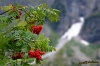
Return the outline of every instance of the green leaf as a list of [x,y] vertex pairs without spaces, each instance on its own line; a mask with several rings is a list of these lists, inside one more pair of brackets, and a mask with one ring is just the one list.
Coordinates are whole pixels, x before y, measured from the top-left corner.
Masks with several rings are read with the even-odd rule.
[[9,6],[5,6],[1,7],[1,9],[7,11],[13,8],[12,4],[7,5]]
[[26,21],[23,21],[17,24],[19,25],[16,26],[22,27],[26,25],[27,24]]
[[11,18],[14,18],[19,14],[15,11],[10,11],[8,15],[10,19]]

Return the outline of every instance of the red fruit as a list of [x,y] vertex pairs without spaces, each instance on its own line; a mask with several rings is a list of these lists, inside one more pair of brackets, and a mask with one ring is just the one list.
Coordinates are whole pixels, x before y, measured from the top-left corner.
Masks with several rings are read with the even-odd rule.
[[45,54],[45,52],[40,52],[41,55]]
[[16,55],[17,59],[21,59],[22,57],[22,53],[18,52],[17,57]]
[[16,19],[19,19],[20,17],[21,16],[16,16]]
[[22,52],[18,52],[16,55],[12,55],[12,59],[14,60],[23,58],[22,54],[24,54]]
[[46,53],[39,50],[35,50],[38,52],[39,52],[40,55],[42,55]]
[[42,25],[37,25],[39,26],[31,26],[31,29],[32,33],[37,34],[38,35],[41,31],[42,29]]
[[18,12],[18,16],[17,14],[16,19],[19,19],[22,14],[19,10]]
[[12,54],[12,59],[15,60],[17,59],[17,57],[13,55]]
[[36,51],[30,50],[28,53],[29,57],[32,58],[34,57],[35,58],[38,60],[42,60],[41,54],[42,55],[45,53],[39,50],[34,50]]
[[38,54],[40,53],[35,51],[35,53],[34,51],[35,57],[40,56],[42,55]]
[[40,53],[41,52],[37,50],[36,49],[35,54],[36,59],[41,60],[42,60]]
[[22,14],[23,13],[19,11],[19,15],[21,16]]
[[37,56],[36,59],[38,60],[42,60],[42,57],[41,56]]
[[35,55],[33,50],[30,50],[28,53],[29,57],[31,58],[35,57],[33,56]]

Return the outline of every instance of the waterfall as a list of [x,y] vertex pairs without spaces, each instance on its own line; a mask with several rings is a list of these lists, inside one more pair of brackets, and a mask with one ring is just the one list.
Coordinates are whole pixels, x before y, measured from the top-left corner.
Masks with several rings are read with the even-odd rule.
[[[68,31],[66,31],[64,35],[62,35],[61,39],[65,39],[67,37],[68,40],[70,40],[74,37],[78,36],[80,32],[85,21],[84,22],[84,17],[81,17],[79,18],[80,20],[81,21],[74,24],[72,24],[71,28],[68,29]],[[80,41],[82,44],[87,46],[88,44],[89,46],[89,42],[86,41],[82,39]]]
[[65,33],[61,38],[61,39],[65,39],[67,36],[68,40],[70,40],[74,37],[78,35],[81,29],[84,22],[84,17],[81,17],[79,18],[80,20],[81,21],[74,24],[72,24],[71,28],[67,29],[69,30],[65,32]]

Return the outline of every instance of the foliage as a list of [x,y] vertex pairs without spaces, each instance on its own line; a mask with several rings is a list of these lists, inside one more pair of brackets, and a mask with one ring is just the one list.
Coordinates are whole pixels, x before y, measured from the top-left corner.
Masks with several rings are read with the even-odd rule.
[[[54,50],[56,50],[53,46],[49,46],[48,42],[49,43],[50,42],[49,38],[45,38],[44,35],[45,34],[39,35],[39,33],[40,33],[42,29],[42,25],[44,24],[45,20],[45,19],[49,19],[51,22],[58,21],[59,19],[59,10],[54,9],[50,8],[45,4],[41,4],[35,7],[31,6],[29,7],[18,4],[9,4],[8,6],[4,6],[0,7],[4,12],[0,14],[0,66],[9,66],[7,65],[14,66],[23,66],[27,65],[28,66],[28,62],[35,61],[37,62],[35,63],[39,63],[44,60],[42,59],[37,59],[36,57],[32,57],[30,58],[28,54],[28,53],[31,49],[33,52],[37,50],[39,50],[39,52],[44,52],[42,53],[51,52]],[[37,31],[38,33],[38,34],[36,33]],[[40,57],[42,56],[37,56]],[[41,24],[41,28],[40,26]],[[39,54],[38,52],[37,54]],[[35,32],[32,32],[33,31]]]

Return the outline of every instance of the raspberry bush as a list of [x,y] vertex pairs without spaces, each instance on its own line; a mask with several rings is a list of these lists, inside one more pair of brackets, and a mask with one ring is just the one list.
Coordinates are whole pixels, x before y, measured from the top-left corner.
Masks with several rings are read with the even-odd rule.
[[59,10],[54,9],[50,8],[48,8],[46,4],[41,4],[35,7],[31,6],[27,7],[29,6],[25,6],[18,4],[9,4],[8,6],[4,6],[0,7],[2,11],[4,12],[0,14],[0,66],[29,66],[29,64],[27,63],[31,62],[36,61],[37,64],[42,62],[43,60],[42,55],[43,55],[47,52],[53,52],[51,51],[56,50],[53,46],[49,46],[49,40],[50,42],[49,38],[45,38],[44,35],[44,34],[39,35],[41,34],[40,33],[43,27],[44,22],[45,24],[45,19],[47,19],[51,21],[51,22],[58,21],[59,19]]

